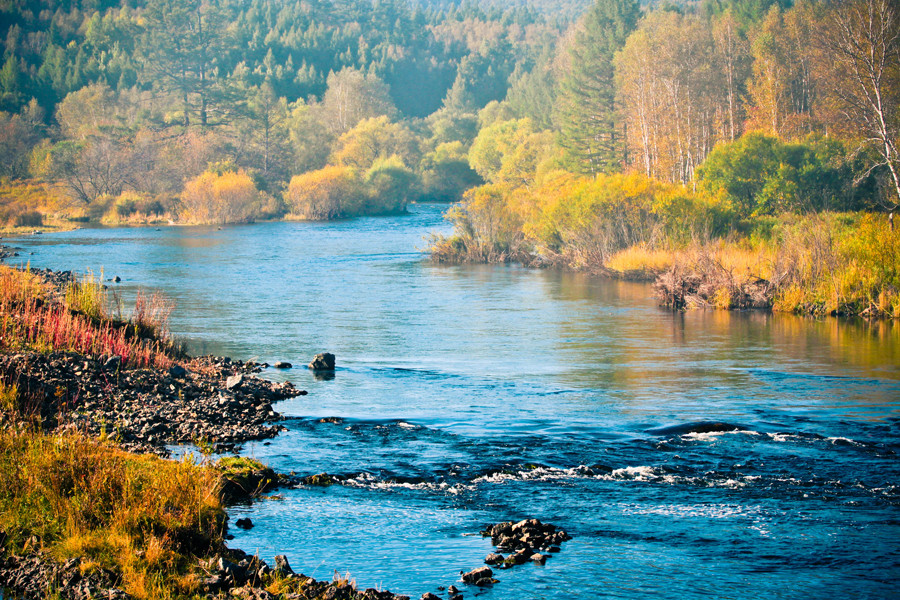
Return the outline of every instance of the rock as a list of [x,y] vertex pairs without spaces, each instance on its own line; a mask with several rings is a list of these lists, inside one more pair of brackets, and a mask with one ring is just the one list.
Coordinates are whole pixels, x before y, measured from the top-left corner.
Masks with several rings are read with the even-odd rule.
[[547,556],[539,553],[535,553],[530,556],[529,560],[537,564],[541,565],[546,564]]
[[235,525],[242,529],[248,530],[254,527],[253,521],[249,518],[242,518],[236,520]]
[[485,579],[490,581],[493,576],[493,571],[487,566],[477,568],[467,573],[462,573],[462,578],[464,582],[472,584],[481,585],[479,582]]
[[244,381],[243,373],[227,377],[226,382],[226,389],[230,390],[234,390],[240,388]]
[[440,600],[439,596],[436,595],[430,592],[426,592],[421,596],[421,600]]
[[328,353],[324,353],[316,354],[311,362],[309,363],[308,368],[315,371],[333,371],[335,368],[335,358],[334,354]]
[[114,277],[112,281],[116,283],[122,282],[121,281],[121,279],[118,275]]
[[113,356],[106,360],[103,366],[104,370],[114,371],[119,369],[121,365],[122,361],[121,356]]
[[218,563],[218,574],[224,578],[226,582],[229,582],[236,586],[242,585],[246,581],[247,577],[246,569],[238,564],[233,563],[222,557],[220,557]]
[[293,575],[295,574],[289,564],[286,555],[278,555],[274,557],[275,566],[274,571],[279,574],[283,576]]
[[504,558],[501,554],[491,553],[486,557],[484,562],[489,565],[494,565],[502,563]]
[[275,362],[272,366],[277,369],[291,369],[293,365],[289,362],[283,361],[277,361],[279,362]]
[[459,590],[454,585],[450,585],[447,589],[448,593],[451,594],[457,594]]
[[175,364],[169,368],[169,375],[174,378],[179,379],[186,377],[188,372],[185,368],[179,365]]

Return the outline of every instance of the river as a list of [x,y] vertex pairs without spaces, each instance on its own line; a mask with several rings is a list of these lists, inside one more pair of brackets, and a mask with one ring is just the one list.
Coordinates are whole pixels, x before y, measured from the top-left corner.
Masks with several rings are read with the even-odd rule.
[[[272,223],[227,227],[86,229],[11,240],[34,266],[86,270],[123,280],[110,286],[128,306],[139,287],[159,289],[176,302],[170,329],[195,352],[294,364],[292,371],[266,370],[264,376],[289,380],[310,394],[279,404],[287,431],[271,441],[246,444],[241,451],[282,471],[305,475],[326,472],[350,477],[340,485],[281,490],[278,497],[231,509],[231,518],[250,517],[256,526],[248,531],[232,528],[232,544],[270,561],[284,552],[295,570],[321,579],[348,572],[360,588],[377,587],[416,597],[458,582],[460,571],[478,567],[493,547],[476,533],[487,523],[533,517],[564,527],[574,538],[543,566],[528,564],[496,573],[500,583],[474,594],[486,600],[585,598],[888,598],[897,594],[900,562],[900,324],[714,311],[669,312],[656,306],[651,286],[513,266],[433,265],[422,252],[430,232],[447,230],[438,205],[411,205],[409,215],[322,223]],[[317,380],[302,366],[320,350],[337,354],[335,378]],[[720,422],[715,432],[695,431],[697,422]]]

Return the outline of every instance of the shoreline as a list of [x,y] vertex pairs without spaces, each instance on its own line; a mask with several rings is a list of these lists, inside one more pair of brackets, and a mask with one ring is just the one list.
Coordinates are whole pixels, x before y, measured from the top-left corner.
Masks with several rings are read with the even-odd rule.
[[[326,473],[304,477],[280,475],[258,461],[237,455],[242,442],[273,438],[285,429],[273,403],[307,394],[289,382],[277,383],[257,377],[267,364],[213,356],[190,357],[180,354],[163,364],[158,360],[142,367],[119,355],[92,355],[69,350],[6,350],[0,353],[0,390],[5,400],[0,415],[0,445],[8,449],[0,455],[0,477],[8,479],[10,455],[16,465],[35,459],[35,455],[12,456],[23,448],[75,448],[52,460],[78,473],[107,469],[106,462],[123,464],[125,473],[144,469],[159,479],[173,468],[215,484],[206,494],[213,494],[213,521],[204,528],[157,527],[138,535],[148,547],[128,546],[118,560],[62,549],[60,540],[30,533],[27,517],[16,520],[0,529],[0,592],[11,591],[24,598],[44,598],[50,588],[61,598],[76,600],[98,597],[120,600],[157,597],[127,592],[135,586],[122,562],[147,561],[160,534],[174,562],[165,578],[180,581],[191,593],[174,593],[173,598],[296,600],[410,600],[408,596],[371,588],[361,591],[347,578],[321,582],[293,571],[284,555],[275,556],[274,566],[237,548],[228,548],[228,506],[257,500],[278,487],[318,487],[340,482]],[[571,537],[556,526],[530,519],[487,526],[481,535],[490,536],[497,551],[510,552],[507,557],[491,552],[484,561],[498,570],[529,563],[544,564]],[[25,304],[65,306],[62,299],[76,279],[71,272],[1,268],[43,281],[47,288],[44,301],[32,300]],[[457,584],[472,592],[499,583],[489,566],[481,565],[439,591],[450,600],[462,600]],[[204,458],[171,459],[170,445],[193,444]],[[132,328],[136,337],[140,328],[133,323],[94,321],[94,327]],[[108,493],[88,478],[81,491],[92,497]],[[15,320],[16,301],[3,301],[4,318]],[[154,518],[139,511],[131,516],[140,523]],[[57,492],[79,504],[76,490]],[[156,349],[180,351],[158,339]],[[136,485],[126,483],[101,483],[104,488]],[[240,528],[253,527],[249,519],[234,522]],[[441,597],[426,591],[421,598],[435,600]],[[29,482],[15,492],[31,494]],[[212,454],[235,453],[213,461]],[[79,536],[98,535],[90,528]]]

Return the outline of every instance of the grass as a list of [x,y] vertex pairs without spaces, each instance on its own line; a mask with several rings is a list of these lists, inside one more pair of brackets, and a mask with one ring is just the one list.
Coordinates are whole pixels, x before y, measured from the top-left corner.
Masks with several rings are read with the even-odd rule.
[[220,499],[221,479],[216,471],[188,460],[169,461],[148,455],[134,455],[76,434],[48,435],[33,431],[6,430],[0,431],[0,528],[7,534],[6,549],[10,552],[44,550],[59,560],[82,556],[82,569],[105,568],[121,574],[125,591],[137,598],[177,598],[193,593],[196,556],[204,556],[218,547],[224,534],[225,513]]
[[70,310],[87,316],[94,319],[101,319],[107,316],[108,296],[102,284],[103,271],[97,278],[92,271],[88,270],[81,280],[73,282],[67,287],[65,295],[65,305]]
[[132,324],[111,320],[106,309],[107,299],[99,279],[90,274],[68,288],[63,303],[54,301],[49,287],[37,276],[27,271],[0,266],[0,351],[72,351],[92,356],[120,356],[125,367],[141,368],[150,367],[168,368],[172,363],[171,354],[173,347],[166,337],[166,323],[170,309],[160,295],[140,296],[135,311],[136,322]]
[[627,279],[651,280],[671,267],[675,259],[672,252],[658,249],[652,249],[642,245],[634,245],[615,254],[606,262],[605,267],[616,276]]
[[759,239],[752,237],[726,241],[718,240],[673,254],[673,266],[656,281],[666,303],[675,306],[707,306],[726,309],[762,308],[799,314],[888,318],[900,318],[900,232],[890,230],[887,220],[876,214],[824,213],[814,215],[785,217],[769,236]]

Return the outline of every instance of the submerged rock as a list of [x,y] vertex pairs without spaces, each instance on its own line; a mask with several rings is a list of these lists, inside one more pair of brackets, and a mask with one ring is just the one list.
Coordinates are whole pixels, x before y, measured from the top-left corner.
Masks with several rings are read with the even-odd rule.
[[325,353],[316,354],[311,362],[309,363],[308,368],[314,371],[333,371],[335,368],[335,355],[327,352]]

